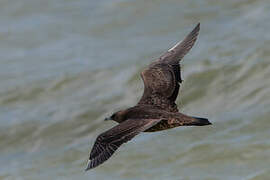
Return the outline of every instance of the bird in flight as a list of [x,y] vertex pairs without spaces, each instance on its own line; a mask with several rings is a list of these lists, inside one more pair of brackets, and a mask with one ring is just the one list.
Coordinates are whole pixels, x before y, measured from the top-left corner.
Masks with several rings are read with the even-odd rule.
[[181,71],[179,62],[190,50],[196,41],[200,28],[200,23],[198,23],[196,27],[187,35],[183,41],[178,43],[166,52],[159,58],[150,64],[141,74],[144,84],[144,91],[142,96],[138,103],[133,107],[116,112],[110,117],[104,120],[111,120],[115,121],[119,124],[98,136],[91,151],[86,170],[88,170],[96,167],[108,160],[117,149],[124,143],[130,140],[141,132],[152,132],[164,130],[180,126],[197,126],[212,125],[208,120],[209,119],[185,115],[179,112],[175,101],[178,95],[181,81],[182,82],[180,70]]

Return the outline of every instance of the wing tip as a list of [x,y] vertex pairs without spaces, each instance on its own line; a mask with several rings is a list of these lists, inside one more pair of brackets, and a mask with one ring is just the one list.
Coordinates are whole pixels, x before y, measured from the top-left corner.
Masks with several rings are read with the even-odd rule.
[[199,21],[194,29],[194,31],[195,33],[199,33],[200,29],[200,23]]
[[197,23],[197,24],[190,34],[191,34],[195,35],[196,39],[198,34],[199,34],[200,28],[200,22]]
[[[192,35],[195,36],[196,40],[198,35],[199,34],[200,28],[200,23],[199,21],[195,27],[188,36]],[[168,52],[174,51],[174,49],[176,49],[178,45],[180,45],[182,41],[180,41],[173,46],[173,47],[168,50]]]
[[91,166],[91,161],[89,160],[88,159],[87,165],[85,169],[85,171],[87,171],[93,168]]
[[198,22],[196,26],[196,28],[200,28],[200,22]]

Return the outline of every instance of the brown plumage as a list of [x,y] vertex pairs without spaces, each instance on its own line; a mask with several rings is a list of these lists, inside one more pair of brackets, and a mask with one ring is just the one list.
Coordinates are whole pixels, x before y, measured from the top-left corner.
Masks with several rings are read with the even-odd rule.
[[118,147],[119,147],[124,143],[128,141],[141,132],[153,132],[172,128],[180,126],[202,126],[211,124],[207,119],[203,118],[193,117],[185,115],[179,112],[175,101],[177,97],[182,80],[181,78],[179,61],[187,54],[194,44],[199,33],[200,27],[199,23],[186,37],[181,43],[178,43],[159,58],[149,65],[141,74],[144,84],[144,92],[142,97],[136,106],[114,113],[109,119],[113,120],[119,123],[118,125],[107,131],[99,135],[96,140],[92,149],[86,170],[93,168],[101,164],[111,157]]

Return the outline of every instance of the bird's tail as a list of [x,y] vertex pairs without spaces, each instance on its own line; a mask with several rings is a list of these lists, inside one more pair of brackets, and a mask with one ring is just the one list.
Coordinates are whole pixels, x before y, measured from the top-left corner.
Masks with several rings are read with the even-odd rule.
[[209,119],[199,117],[191,116],[186,115],[179,112],[175,115],[179,118],[177,118],[179,122],[182,126],[200,126],[211,125],[212,123],[207,120]]
[[209,119],[198,117],[192,117],[192,121],[188,122],[190,123],[185,124],[185,126],[200,126],[211,125],[212,123],[207,120]]

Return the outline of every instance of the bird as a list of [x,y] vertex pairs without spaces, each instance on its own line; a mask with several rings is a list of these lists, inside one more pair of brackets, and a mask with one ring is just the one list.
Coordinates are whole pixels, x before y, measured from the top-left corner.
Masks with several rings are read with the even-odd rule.
[[119,124],[102,133],[97,137],[90,154],[86,169],[86,171],[96,167],[100,165],[110,158],[119,147],[133,138],[141,132],[154,132],[173,128],[181,126],[203,126],[213,124],[206,118],[196,117],[183,114],[179,112],[177,105],[175,101],[178,95],[179,89],[182,82],[180,62],[193,46],[198,36],[200,28],[200,22],[196,26],[185,38],[163,54],[147,66],[141,73],[141,77],[144,83],[144,89],[143,94],[137,105],[127,109],[118,111],[114,113],[109,117],[104,120],[113,120]]

